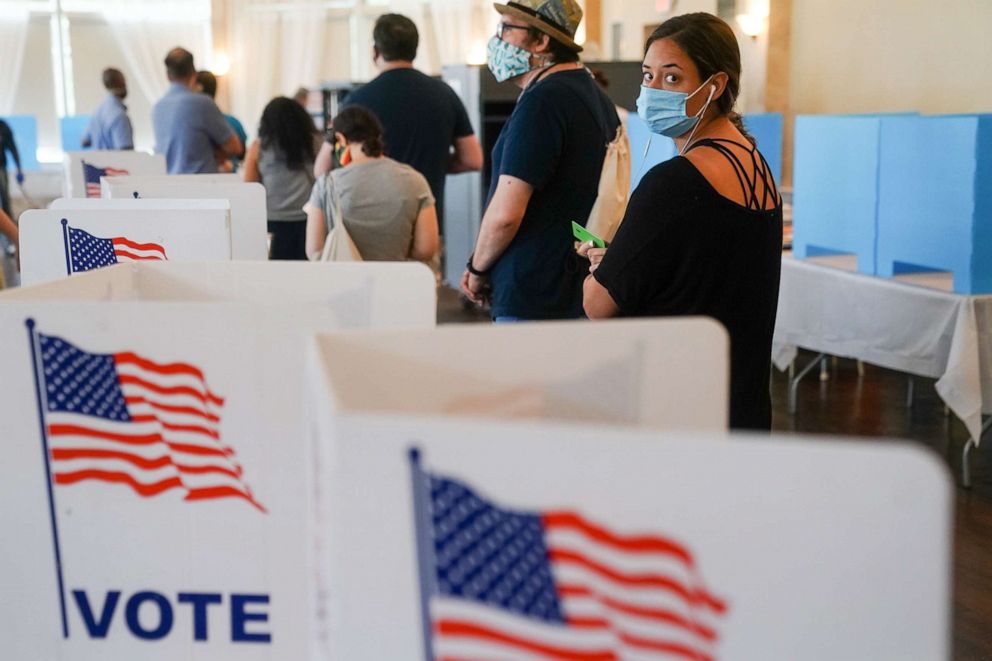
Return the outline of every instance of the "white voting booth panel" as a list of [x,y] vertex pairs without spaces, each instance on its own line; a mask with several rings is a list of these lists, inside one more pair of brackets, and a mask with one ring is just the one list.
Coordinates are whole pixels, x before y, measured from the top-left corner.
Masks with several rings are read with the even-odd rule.
[[[62,281],[0,294],[0,417],[6,453],[0,470],[0,525],[3,529],[0,616],[5,625],[3,658],[10,661],[140,659],[172,661],[307,659],[312,648],[314,588],[309,522],[312,518],[311,458],[303,413],[305,346],[314,332],[366,326],[413,327],[434,324],[434,280],[421,265],[393,265],[384,276],[378,265],[330,265],[309,271],[320,284],[297,287],[300,271],[271,268],[268,280],[282,285],[284,296],[273,299],[275,284],[257,293],[229,285],[261,277],[236,273],[241,264],[212,264],[233,275],[212,280],[199,291],[185,265],[121,265]],[[168,287],[168,272],[182,273],[174,290]],[[376,299],[366,307],[353,305],[359,295]],[[411,298],[423,308],[409,316]]]
[[230,212],[230,202],[222,199],[133,199],[83,198],[57,198],[49,204],[49,209],[66,210],[96,210],[105,209],[141,212],[149,210],[169,210],[178,211],[207,209],[212,210],[222,210]]
[[723,434],[655,433],[610,427],[359,414],[332,415],[326,406],[316,424],[318,447],[328,446],[319,510],[326,537],[317,548],[323,604],[321,647],[331,659],[686,659],[906,660],[950,658],[951,485],[944,467],[922,451],[899,444],[823,442],[796,438],[726,438]]
[[176,174],[156,173],[158,174],[134,175],[118,175],[108,176],[101,180],[101,192],[103,196],[107,196],[107,188],[110,183],[117,184],[134,185],[141,183],[201,184],[206,183],[238,183],[244,181],[239,175],[230,173],[196,174]]
[[[111,198],[171,198],[194,199],[228,199],[231,206],[232,228],[232,251],[234,259],[247,260],[267,260],[267,229],[265,188],[260,184],[221,180],[192,180],[188,177],[180,179],[181,175],[147,180],[138,176],[128,180],[109,178],[104,182],[104,196]],[[194,177],[212,177],[215,175],[190,175]]]
[[99,199],[87,209],[54,209],[26,211],[20,218],[22,282],[27,285],[52,280],[125,262],[144,261],[214,261],[231,259],[231,237],[229,211],[221,208],[207,209],[149,209],[139,210],[99,208]]
[[166,175],[166,160],[164,155],[130,151],[95,150],[91,151],[66,152],[63,161],[64,174],[63,185],[63,193],[64,197],[87,198],[99,198],[101,194],[101,178],[105,176],[124,175]]
[[476,325],[443,327],[429,332],[380,332],[320,337],[317,350],[324,356],[331,384],[331,404],[344,410],[480,417],[585,420],[668,429],[726,430],[728,418],[728,342],[725,330],[718,323],[701,317],[671,320],[543,323],[497,327]]

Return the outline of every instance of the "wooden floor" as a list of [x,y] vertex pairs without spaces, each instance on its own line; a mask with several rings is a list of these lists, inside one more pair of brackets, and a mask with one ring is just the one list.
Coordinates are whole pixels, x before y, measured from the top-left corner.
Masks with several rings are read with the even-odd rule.
[[[953,642],[954,658],[961,660],[992,660],[992,447],[986,446],[971,453],[972,488],[967,490],[960,486],[961,453],[968,436],[964,427],[956,418],[945,416],[943,404],[935,392],[933,379],[915,378],[913,406],[907,406],[908,375],[866,365],[861,376],[854,360],[830,359],[827,379],[821,381],[816,370],[800,384],[797,415],[789,415],[787,403],[788,375],[776,372],[773,376],[774,429],[779,432],[792,433],[902,438],[925,445],[944,459],[958,481],[955,524]],[[438,323],[488,321],[479,311],[463,307],[456,293],[450,290],[440,290]],[[797,363],[801,365],[812,359],[812,354],[801,353]],[[986,443],[992,443],[992,431],[985,436]]]

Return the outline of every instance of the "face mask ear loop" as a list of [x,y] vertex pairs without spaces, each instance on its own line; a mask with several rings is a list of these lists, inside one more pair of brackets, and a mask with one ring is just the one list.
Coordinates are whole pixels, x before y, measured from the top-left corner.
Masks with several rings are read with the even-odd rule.
[[695,133],[699,126],[702,118],[711,102],[717,86],[713,85],[710,90],[707,100],[703,107],[696,116],[700,119],[695,124],[687,140],[680,151],[679,156],[684,155],[691,143]]

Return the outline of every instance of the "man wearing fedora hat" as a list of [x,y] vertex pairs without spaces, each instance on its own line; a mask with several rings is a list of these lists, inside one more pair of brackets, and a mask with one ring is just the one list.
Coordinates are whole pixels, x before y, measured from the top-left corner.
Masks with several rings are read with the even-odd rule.
[[585,223],[595,201],[606,148],[615,135],[620,121],[612,104],[579,60],[580,46],[573,40],[583,12],[575,0],[522,0],[494,5],[501,19],[489,44],[489,67],[498,81],[511,81],[523,90],[493,149],[489,199],[474,252],[468,262],[461,282],[465,295],[479,304],[489,299],[495,322],[581,317],[582,313],[581,284],[586,270],[574,251],[571,222]]

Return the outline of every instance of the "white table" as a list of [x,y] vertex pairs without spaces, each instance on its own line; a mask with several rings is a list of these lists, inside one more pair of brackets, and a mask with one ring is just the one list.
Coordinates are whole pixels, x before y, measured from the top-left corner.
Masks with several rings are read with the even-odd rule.
[[920,274],[889,279],[862,275],[853,271],[853,260],[849,256],[798,260],[787,254],[783,257],[780,298],[773,347],[773,361],[781,371],[791,365],[799,347],[826,354],[852,358],[898,371],[937,379],[936,390],[948,407],[965,423],[971,438],[965,449],[965,458],[972,445],[978,445],[983,431],[982,414],[992,413],[992,295],[969,296],[952,293],[950,275],[942,273]]

